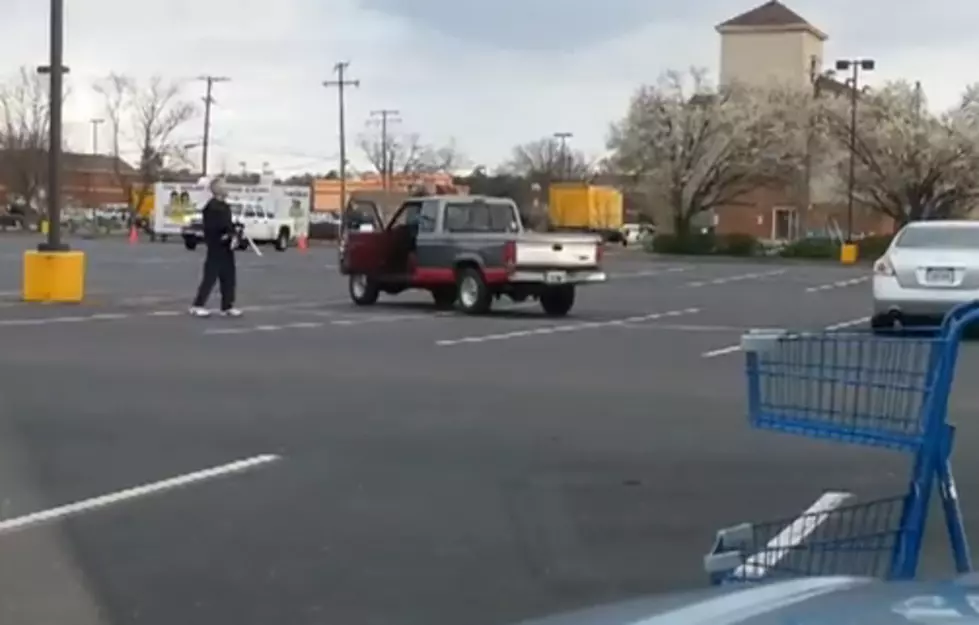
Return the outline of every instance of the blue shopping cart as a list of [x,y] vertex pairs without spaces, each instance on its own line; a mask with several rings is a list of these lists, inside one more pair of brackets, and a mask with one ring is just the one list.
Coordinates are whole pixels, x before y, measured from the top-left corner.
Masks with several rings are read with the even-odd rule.
[[820,439],[895,450],[915,457],[909,485],[905,495],[859,503],[848,503],[849,494],[828,494],[831,501],[796,518],[728,527],[718,532],[711,552],[705,558],[705,567],[713,583],[768,580],[774,577],[839,574],[876,576],[888,579],[912,579],[916,574],[934,483],[938,484],[955,567],[960,574],[971,571],[971,559],[949,460],[956,428],[945,421],[960,341],[966,328],[979,320],[979,301],[959,306],[950,312],[933,335],[891,336],[832,331],[795,333],[779,330],[755,330],[741,339],[747,367],[749,422],[753,427]]

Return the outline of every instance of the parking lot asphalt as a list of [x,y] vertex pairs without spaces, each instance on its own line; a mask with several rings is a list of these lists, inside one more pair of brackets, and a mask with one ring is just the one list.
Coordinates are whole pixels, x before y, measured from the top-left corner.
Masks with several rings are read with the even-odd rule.
[[[741,334],[752,327],[864,328],[869,306],[867,269],[830,265],[652,260],[634,252],[609,254],[610,283],[580,290],[577,307],[567,319],[546,319],[535,306],[501,303],[493,315],[479,319],[434,311],[423,293],[387,297],[371,309],[352,306],[330,248],[239,256],[241,319],[191,319],[184,312],[198,280],[201,256],[170,244],[87,241],[89,300],[80,306],[28,306],[17,301],[21,252],[32,240],[0,240],[0,621],[183,625],[224,623],[499,624],[636,595],[704,586],[702,559],[719,527],[744,521],[795,517],[826,490],[847,490],[865,498],[902,492],[910,468],[906,457],[754,431],[745,422],[743,360],[736,348]],[[979,444],[979,389],[962,384],[952,400],[952,419],[960,424],[955,465],[968,527],[979,517],[979,459],[969,452]],[[949,573],[943,542],[935,535],[925,554],[926,575]],[[969,344],[960,358],[960,376],[973,375],[979,356]]]

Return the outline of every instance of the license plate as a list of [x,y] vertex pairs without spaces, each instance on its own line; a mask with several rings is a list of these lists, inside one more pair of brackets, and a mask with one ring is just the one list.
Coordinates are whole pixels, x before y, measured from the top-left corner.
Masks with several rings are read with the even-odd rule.
[[935,284],[950,284],[954,283],[954,272],[952,269],[944,268],[929,268],[926,272],[926,278],[927,282]]
[[551,271],[546,273],[545,274],[545,282],[549,284],[559,284],[563,283],[567,281],[567,272],[561,271]]

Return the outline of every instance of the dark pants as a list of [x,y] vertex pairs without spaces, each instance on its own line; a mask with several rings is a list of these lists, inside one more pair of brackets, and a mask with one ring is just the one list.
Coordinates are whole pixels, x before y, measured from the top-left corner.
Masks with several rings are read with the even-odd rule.
[[236,282],[236,271],[234,251],[223,247],[208,247],[203,269],[203,275],[193,305],[197,307],[204,307],[216,282],[220,282],[221,304],[221,310],[227,310],[232,308],[235,302]]

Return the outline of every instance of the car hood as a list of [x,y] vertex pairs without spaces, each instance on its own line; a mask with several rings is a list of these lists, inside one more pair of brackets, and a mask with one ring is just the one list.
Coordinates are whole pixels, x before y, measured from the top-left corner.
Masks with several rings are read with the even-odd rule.
[[807,578],[753,585],[729,585],[707,590],[639,599],[525,622],[520,625],[907,625],[911,623],[923,625],[979,625],[979,578],[973,574],[953,581],[901,583],[854,577],[833,577]]

